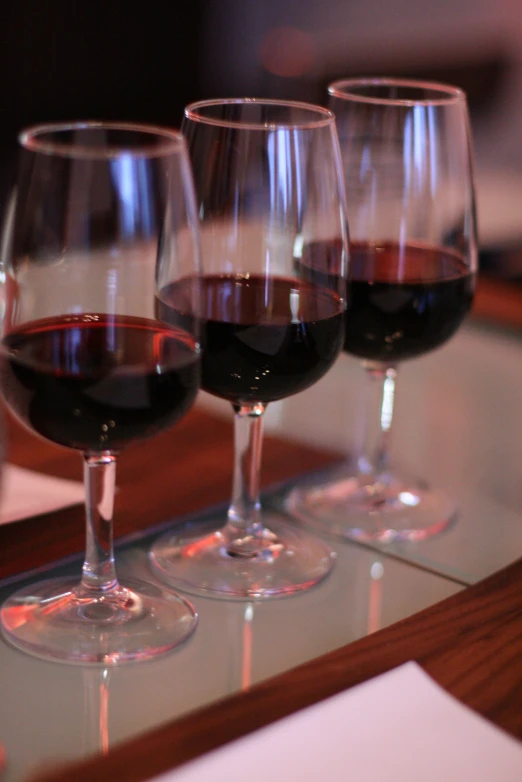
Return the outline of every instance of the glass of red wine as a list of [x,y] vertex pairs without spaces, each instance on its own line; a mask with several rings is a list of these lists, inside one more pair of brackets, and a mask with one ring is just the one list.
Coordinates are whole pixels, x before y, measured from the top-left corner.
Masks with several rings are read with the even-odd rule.
[[[334,117],[330,111],[308,104],[251,99],[203,101],[187,107],[182,128],[188,142],[195,178],[200,219],[204,270],[201,312],[192,311],[190,284],[185,280],[162,287],[158,293],[158,310],[163,320],[175,324],[189,322],[194,315],[203,319],[202,389],[231,403],[234,411],[235,451],[232,497],[227,519],[218,517],[210,534],[199,536],[192,526],[179,527],[156,541],[151,551],[151,563],[158,576],[190,592],[215,597],[249,599],[287,595],[311,587],[329,574],[334,556],[330,547],[314,536],[282,523],[281,514],[268,515],[261,507],[259,492],[263,412],[268,404],[304,390],[324,375],[338,357],[344,339],[345,279],[348,248],[342,170]],[[312,252],[326,275],[319,283],[301,260]]]
[[338,81],[329,86],[329,106],[335,114],[342,152],[350,236],[350,271],[344,352],[361,360],[369,382],[365,445],[356,458],[311,484],[294,487],[284,499],[286,510],[310,528],[339,537],[367,541],[421,540],[442,531],[455,519],[456,509],[453,500],[428,486],[425,481],[396,473],[390,466],[389,449],[397,366],[443,345],[458,329],[472,304],[477,266],[476,228],[469,121],[465,93],[452,86],[408,80],[367,78]]
[[[1,390],[8,407],[32,432],[56,444],[79,451],[83,458],[86,499],[86,550],[81,579],[58,578],[35,583],[13,594],[0,608],[2,633],[14,646],[43,658],[67,662],[112,664],[149,658],[174,647],[194,632],[198,617],[188,600],[168,589],[136,580],[118,582],[113,551],[113,508],[116,460],[123,447],[171,427],[188,411],[199,389],[201,364],[197,318],[180,327],[162,322],[155,312],[156,279],[195,278],[200,273],[199,229],[193,181],[185,139],[178,133],[165,129],[126,124],[80,123],[40,126],[22,132],[18,184],[4,236],[5,271]],[[191,285],[191,296],[199,296],[198,284]]]

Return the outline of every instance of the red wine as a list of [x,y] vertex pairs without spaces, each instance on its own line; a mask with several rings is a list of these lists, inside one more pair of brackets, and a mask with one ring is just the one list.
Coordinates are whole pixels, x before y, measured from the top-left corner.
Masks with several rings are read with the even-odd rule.
[[344,351],[366,359],[389,362],[401,361],[423,354],[440,346],[454,334],[471,307],[476,279],[460,255],[439,248],[419,245],[400,246],[392,243],[373,244],[353,243],[351,247],[350,302],[346,322]]
[[[476,278],[460,255],[440,248],[413,244],[403,246],[390,242],[374,243],[352,242],[350,246],[350,267],[347,290],[347,307],[344,348],[346,352],[365,359],[393,363],[418,356],[443,344],[454,334],[471,307]],[[296,268],[305,278],[332,285],[332,275],[328,273],[322,260],[325,254],[316,244],[304,248],[302,259],[296,264]]]
[[301,280],[244,274],[207,276],[202,279],[202,313],[194,313],[190,305],[192,281],[188,280],[168,286],[161,291],[157,303],[157,316],[173,325],[183,324],[185,317],[196,314],[202,318],[203,330],[202,389],[235,403],[261,402],[266,403],[286,397],[301,391],[313,384],[329,369],[342,347],[344,323],[344,300],[332,291]]
[[174,424],[190,407],[199,388],[200,360],[195,340],[186,332],[168,327],[156,321],[136,317],[83,314],[33,321],[3,339],[4,359],[1,380],[5,400],[14,413],[36,433],[58,444],[88,452],[107,450],[118,451],[131,440],[148,437]]

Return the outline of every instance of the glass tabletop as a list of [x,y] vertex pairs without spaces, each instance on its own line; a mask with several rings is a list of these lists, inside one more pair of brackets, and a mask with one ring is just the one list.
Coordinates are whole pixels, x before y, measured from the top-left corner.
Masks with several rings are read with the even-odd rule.
[[[262,603],[192,598],[200,617],[196,633],[183,647],[154,661],[111,669],[62,665],[34,659],[0,642],[0,689],[4,706],[0,711],[0,739],[7,749],[9,762],[2,780],[13,782],[24,778],[30,771],[103,752],[122,741],[316,657],[391,624],[441,600],[522,556],[522,483],[519,476],[522,459],[522,422],[519,399],[522,380],[522,357],[520,337],[470,324],[442,349],[401,368],[393,442],[395,461],[407,469],[420,472],[455,497],[461,510],[455,524],[441,536],[421,543],[374,547],[334,541],[337,559],[333,572],[322,584],[300,595]],[[343,356],[328,376],[309,391],[268,408],[267,429],[278,436],[353,453],[360,432],[359,403],[364,395],[363,375],[358,363]],[[151,578],[147,555],[153,540],[177,521],[172,520],[148,532],[119,542],[117,550],[118,571]],[[79,557],[47,568],[49,577],[80,571]],[[225,509],[220,507],[192,518],[202,531]],[[0,599],[37,575],[0,583]],[[284,487],[276,487],[265,494],[265,503],[276,506]],[[218,406],[202,398],[202,405]]]
[[[520,402],[522,383],[522,341],[519,335],[470,323],[443,348],[415,361],[405,362],[398,374],[396,409],[392,438],[393,462],[408,474],[419,475],[455,499],[459,511],[453,525],[441,534],[421,542],[370,544],[373,548],[466,584],[474,583],[516,560],[522,555],[522,416]],[[270,425],[278,432],[307,443],[322,443],[345,451],[348,458],[358,447],[365,390],[363,371],[356,361],[343,355],[328,377],[293,401],[287,400],[274,415]],[[330,470],[303,476],[301,482],[314,483],[344,465],[340,464]],[[273,505],[280,508],[287,486],[273,496]],[[318,411],[311,417],[309,410]]]
[[[193,597],[200,618],[196,633],[183,647],[155,660],[108,669],[52,663],[30,657],[0,641],[0,671],[3,708],[0,712],[0,736],[8,754],[9,763],[2,780],[8,782],[22,779],[32,771],[105,751],[117,743],[293,667],[393,623],[462,589],[457,582],[349,543],[336,544],[337,560],[332,573],[322,584],[300,595],[264,602],[223,601]],[[119,573],[153,579],[148,564],[148,550],[160,529],[117,546],[117,561]],[[79,573],[82,561],[78,558],[46,570],[45,577]],[[2,601],[14,588],[31,581],[31,577],[5,583],[0,592]],[[193,522],[203,529],[217,513],[199,515]]]

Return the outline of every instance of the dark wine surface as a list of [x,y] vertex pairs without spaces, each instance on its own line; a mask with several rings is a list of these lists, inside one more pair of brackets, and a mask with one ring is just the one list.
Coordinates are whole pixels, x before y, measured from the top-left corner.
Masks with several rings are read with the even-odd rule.
[[55,443],[87,452],[118,451],[130,441],[148,437],[174,424],[189,408],[196,396],[200,378],[200,357],[194,339],[187,333],[152,320],[127,316],[117,317],[95,314],[71,315],[31,322],[4,338],[1,382],[4,398],[11,409],[32,431]]
[[[203,333],[202,389],[237,404],[252,402],[268,403],[302,391],[317,381],[332,365],[342,347],[344,328],[344,300],[332,291],[298,279],[249,275],[214,275],[202,279],[202,312],[196,313],[202,318]],[[171,325],[184,325],[186,317],[195,314],[191,301],[191,280],[187,280],[164,287],[157,300],[157,316]]]
[[[401,246],[390,242],[376,244],[352,242],[350,246],[350,267],[348,283],[344,351],[364,359],[393,363],[421,355],[443,344],[456,332],[471,306],[475,287],[475,277],[460,255],[440,248],[413,244]],[[300,267],[308,278],[314,269],[317,281],[328,281],[328,276],[317,259],[316,249],[313,245],[305,249]]]

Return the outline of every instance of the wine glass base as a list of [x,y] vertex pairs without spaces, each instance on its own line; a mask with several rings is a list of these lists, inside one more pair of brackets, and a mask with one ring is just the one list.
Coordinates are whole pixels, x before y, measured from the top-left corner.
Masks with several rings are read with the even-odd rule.
[[195,630],[198,618],[193,606],[182,596],[158,586],[139,581],[127,581],[115,592],[94,598],[80,591],[77,579],[63,579],[46,580],[24,588],[10,596],[0,609],[0,622],[4,638],[18,649],[43,659],[68,663],[112,665],[149,659],[169,651],[189,637]]
[[225,599],[265,599],[286,596],[308,589],[324,579],[332,569],[335,559],[335,552],[324,542],[314,536],[269,519],[269,529],[264,528],[262,534],[254,540],[247,541],[246,547],[233,546],[227,541],[226,528],[195,538],[193,527],[179,527],[158,539],[151,549],[150,560],[153,569],[157,576],[177,588],[200,596]]
[[363,542],[391,543],[401,541],[420,541],[439,534],[448,528],[455,520],[457,513],[456,506],[448,496],[412,480],[401,480],[398,476],[387,475],[375,483],[366,483],[363,477],[338,474],[315,485],[303,485],[295,487],[284,498],[283,507],[289,515],[311,530],[338,538]]

